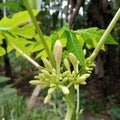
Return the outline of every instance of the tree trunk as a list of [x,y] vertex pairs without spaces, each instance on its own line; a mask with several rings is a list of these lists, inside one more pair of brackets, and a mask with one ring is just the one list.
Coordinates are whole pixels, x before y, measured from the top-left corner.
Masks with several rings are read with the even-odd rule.
[[68,20],[69,25],[71,29],[74,29],[74,26],[75,20],[79,12],[80,7],[84,4],[84,0],[70,0],[71,7],[70,14],[70,18]]

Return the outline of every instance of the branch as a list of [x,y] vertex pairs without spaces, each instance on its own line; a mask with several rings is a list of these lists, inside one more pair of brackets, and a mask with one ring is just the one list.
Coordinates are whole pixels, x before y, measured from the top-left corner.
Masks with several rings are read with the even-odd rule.
[[[71,12],[72,11],[72,12],[68,21],[70,28],[73,29],[74,27],[74,25],[75,19],[78,14],[79,10],[83,3],[83,0],[79,0],[79,1],[76,6],[77,7],[73,8],[72,8]],[[74,11],[73,9],[74,9],[75,9]]]

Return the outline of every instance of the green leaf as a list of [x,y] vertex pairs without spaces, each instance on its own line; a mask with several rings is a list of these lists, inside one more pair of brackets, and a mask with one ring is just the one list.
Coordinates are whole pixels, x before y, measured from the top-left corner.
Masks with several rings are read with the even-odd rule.
[[[100,40],[102,36],[105,31],[105,30],[94,27],[93,28],[83,29],[75,31],[74,32],[80,36],[86,43],[86,45],[90,50],[90,48],[94,48],[98,45],[97,44]],[[111,35],[109,35],[105,42],[105,44],[118,44]],[[103,49],[104,51],[104,46],[100,49]]]
[[6,52],[4,48],[0,47],[0,56],[3,56]]
[[[21,12],[16,13],[11,17],[13,18],[8,18],[6,17],[2,18],[1,22],[0,20],[0,27],[4,27],[2,28],[7,27],[9,28],[10,27],[11,28],[19,26],[26,23],[26,22],[30,21],[30,17],[27,11],[23,11]],[[38,10],[33,10],[33,14],[36,16],[39,12]]]
[[10,30],[11,33],[16,35],[20,36],[31,39],[35,36],[36,32],[35,34],[35,28],[33,24],[32,23],[30,24],[26,24],[25,26],[21,27],[16,27]]
[[[33,42],[28,40],[24,38],[19,38],[21,37],[10,35],[12,34],[4,33],[5,36],[8,41],[9,44],[9,41],[13,43],[14,44],[25,53],[30,56],[32,49],[33,49],[31,45]],[[11,50],[10,49],[10,51],[11,51]]]
[[81,65],[84,65],[85,63],[85,58],[84,53],[80,44],[76,37],[75,33],[74,33],[70,31],[66,31],[66,35],[67,41],[66,47],[69,52],[73,53],[80,62]]
[[0,33],[0,44],[4,43],[3,42],[4,36],[3,37],[1,30]]

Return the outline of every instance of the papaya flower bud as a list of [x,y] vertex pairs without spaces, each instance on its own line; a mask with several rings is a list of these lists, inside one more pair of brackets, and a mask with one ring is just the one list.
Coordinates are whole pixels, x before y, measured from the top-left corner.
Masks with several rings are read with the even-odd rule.
[[68,81],[68,78],[66,77],[62,79],[63,84],[64,83]]
[[78,72],[78,63],[79,63],[77,59],[73,53],[69,53],[69,58],[73,66],[75,71]]
[[65,57],[64,62],[64,64],[67,70],[70,70],[70,66],[68,61]]
[[45,58],[46,59],[43,59],[44,66],[46,67],[49,72],[52,72],[52,66],[50,62]]
[[62,76],[63,78],[69,75],[70,75],[70,71],[64,71],[66,72],[62,73]]
[[80,82],[81,85],[86,85],[86,81],[82,81],[84,82]]
[[80,83],[86,80],[86,76],[82,76],[84,75],[80,76],[77,80],[78,83]]
[[45,104],[50,102],[51,98],[51,94],[49,94],[45,97],[44,102]]
[[59,85],[59,87],[65,95],[69,94],[70,91],[69,91],[68,87],[61,85]]
[[50,87],[48,90],[48,95],[53,93],[54,92],[56,88],[54,87]]
[[84,51],[84,55],[86,55],[86,49],[82,50]]
[[41,72],[45,75],[43,76],[50,77],[51,77],[49,72],[46,70],[41,70]]
[[37,85],[41,84],[41,81],[39,80],[31,80],[29,83],[32,85]]
[[55,60],[57,65],[59,65],[59,67],[61,62],[62,56],[62,45],[60,41],[58,39],[55,43],[54,48],[54,52],[53,50]]
[[34,77],[36,79],[45,79],[45,78],[44,74],[40,74]]
[[83,109],[80,109],[79,113],[82,114],[83,113]]
[[90,74],[84,74],[81,76],[85,76],[86,78],[90,77]]

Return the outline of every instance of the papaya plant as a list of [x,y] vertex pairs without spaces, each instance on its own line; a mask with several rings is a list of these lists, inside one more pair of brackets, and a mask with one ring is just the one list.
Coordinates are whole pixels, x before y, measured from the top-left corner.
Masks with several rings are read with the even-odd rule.
[[[104,44],[118,44],[110,34],[116,23],[120,17],[120,8],[114,17],[110,24],[106,30],[101,30],[97,28],[92,28],[77,30],[74,31],[69,29],[68,25],[66,23],[60,30],[53,33],[52,35],[48,36],[43,35],[38,23],[35,18],[39,11],[35,10],[32,10],[28,1],[29,0],[25,0],[24,2],[28,11],[25,11],[14,14],[12,18],[3,18],[0,22],[0,44],[2,44],[2,40],[5,39],[9,42],[7,52],[9,52],[14,49],[15,49],[28,60],[40,70],[39,74],[35,76],[35,80],[31,80],[29,84],[36,85],[41,85],[45,88],[48,88],[48,93],[44,100],[44,103],[49,103],[52,98],[52,94],[57,90],[59,90],[63,93],[64,97],[63,97],[67,107],[66,115],[65,116],[65,120],[78,120],[83,110],[79,107],[80,101],[80,86],[87,84],[87,78],[89,78],[95,66],[94,61],[100,50],[105,50]],[[30,55],[35,52],[37,52],[36,58],[40,58],[43,60],[44,66],[41,66],[30,57]],[[85,48],[89,49],[91,48],[95,48],[92,54],[88,57],[85,53]],[[0,56],[4,55],[5,53],[4,49],[0,46],[0,52],[1,50]]]

